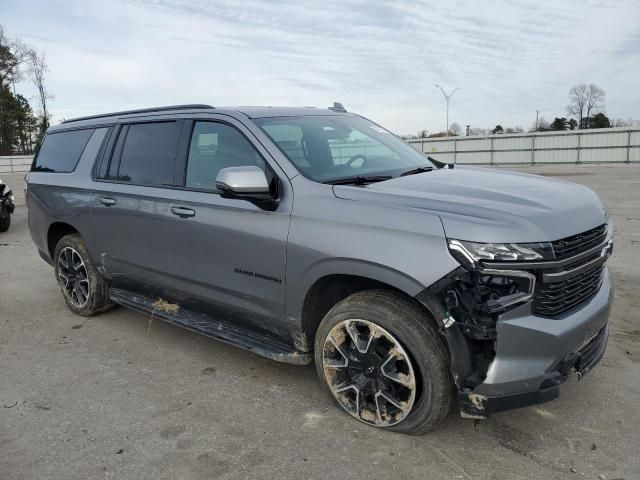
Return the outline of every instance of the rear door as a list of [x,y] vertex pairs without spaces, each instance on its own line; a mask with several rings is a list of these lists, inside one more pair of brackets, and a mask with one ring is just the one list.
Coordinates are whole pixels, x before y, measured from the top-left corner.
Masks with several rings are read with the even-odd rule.
[[[176,181],[182,188],[168,191],[167,240],[170,246],[170,253],[167,257],[172,287],[180,303],[192,303],[223,320],[239,323],[249,322],[251,326],[269,330],[279,330],[283,328],[282,316],[284,311],[286,246],[292,197],[288,181],[275,164],[269,165],[267,152],[260,144],[251,142],[252,135],[241,123],[229,118],[209,116],[212,120],[186,121],[185,129],[188,133],[188,150],[176,169]],[[280,202],[275,211],[267,211],[246,200],[222,198],[215,186],[215,178],[222,168],[248,165],[261,167],[270,179],[276,178],[280,183]]]
[[115,285],[128,286],[129,288],[163,286],[167,267],[166,217],[167,209],[166,190],[172,183],[182,121],[154,121],[126,124],[121,126],[111,146],[111,154],[105,159],[99,169],[92,200],[92,214],[95,231],[99,232],[97,242],[102,266]]

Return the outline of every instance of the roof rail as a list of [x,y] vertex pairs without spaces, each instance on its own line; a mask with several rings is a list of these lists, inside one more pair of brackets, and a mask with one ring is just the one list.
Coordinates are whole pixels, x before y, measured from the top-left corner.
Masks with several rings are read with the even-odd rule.
[[178,105],[159,107],[124,111],[102,114],[81,117],[65,120],[61,123],[65,124],[68,123],[93,119],[134,114],[158,112],[175,110],[198,109],[214,109],[214,107],[206,104],[186,104],[182,105]]

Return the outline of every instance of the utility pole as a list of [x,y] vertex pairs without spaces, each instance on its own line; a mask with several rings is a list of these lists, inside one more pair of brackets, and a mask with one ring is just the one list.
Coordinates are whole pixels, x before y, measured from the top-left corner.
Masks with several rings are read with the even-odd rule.
[[538,122],[539,110],[536,110],[536,118],[534,132],[537,132],[538,130]]
[[435,86],[440,89],[446,101],[446,137],[450,136],[449,135],[449,106],[450,100],[453,95],[460,88],[456,88],[453,90],[448,95],[445,91],[440,85],[436,84]]

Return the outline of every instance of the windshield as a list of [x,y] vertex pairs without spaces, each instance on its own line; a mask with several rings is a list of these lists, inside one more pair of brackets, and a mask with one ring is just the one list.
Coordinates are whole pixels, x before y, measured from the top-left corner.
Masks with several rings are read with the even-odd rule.
[[267,134],[303,175],[317,182],[329,183],[340,180],[358,177],[360,180],[375,176],[377,181],[398,176],[407,171],[421,167],[434,168],[433,164],[423,155],[383,128],[361,117],[328,115],[326,116],[304,116],[255,119],[255,123]]

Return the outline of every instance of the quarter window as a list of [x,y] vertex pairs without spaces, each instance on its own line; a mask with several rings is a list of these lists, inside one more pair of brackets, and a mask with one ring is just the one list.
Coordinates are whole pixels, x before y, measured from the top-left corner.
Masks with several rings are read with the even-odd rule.
[[264,160],[253,146],[239,131],[232,127],[222,123],[201,121],[195,123],[190,144],[186,173],[186,186],[191,188],[215,190],[215,180],[219,171],[224,168],[242,166],[257,166],[265,170]]
[[83,151],[95,129],[83,129],[81,130],[67,131],[47,134],[36,157],[32,170],[39,172],[68,173],[74,171]]
[[174,166],[179,136],[179,122],[160,122],[158,123],[143,123],[130,125],[123,146],[118,172],[118,180],[137,184],[156,185],[166,185],[172,183]]

